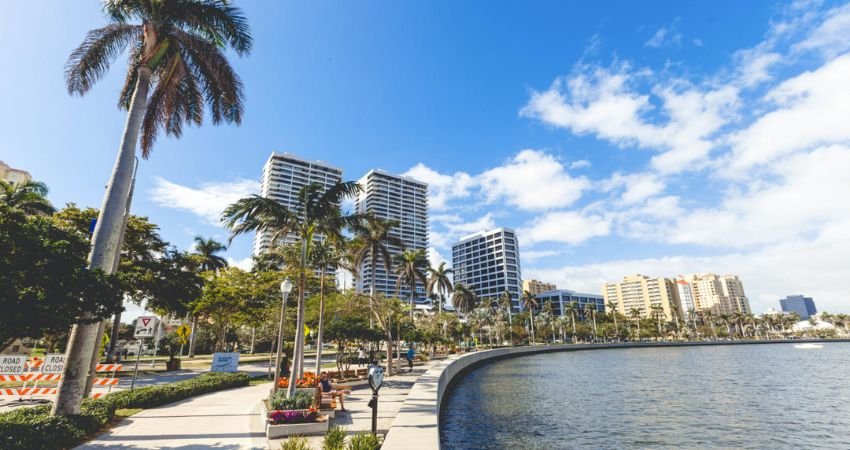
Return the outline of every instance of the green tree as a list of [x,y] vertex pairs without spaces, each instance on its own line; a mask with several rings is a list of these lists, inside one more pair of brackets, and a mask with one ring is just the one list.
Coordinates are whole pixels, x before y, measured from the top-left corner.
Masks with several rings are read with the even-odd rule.
[[[340,235],[344,227],[356,227],[365,217],[357,214],[343,215],[339,204],[345,199],[354,197],[363,189],[355,182],[340,182],[327,188],[317,183],[307,184],[299,190],[297,203],[290,208],[281,204],[275,200],[257,195],[253,195],[239,200],[225,209],[223,219],[231,232],[231,238],[244,233],[268,231],[272,233],[272,242],[278,242],[287,237],[294,237],[300,247],[299,266],[298,299],[293,377],[299,377],[303,374],[304,362],[304,324],[305,294],[309,256],[315,238],[341,239]],[[289,383],[288,396],[294,395],[295,383]]]
[[[247,23],[240,10],[223,0],[109,0],[104,2],[104,10],[111,21],[109,25],[89,32],[80,46],[71,53],[66,66],[66,80],[69,94],[85,95],[106,72],[112,61],[130,46],[130,58],[125,84],[119,96],[119,106],[129,110],[118,155],[108,183],[92,241],[90,268],[114,272],[123,232],[136,165],[136,146],[141,133],[141,155],[148,158],[160,127],[169,135],[180,137],[184,124],[202,124],[205,104],[209,106],[213,122],[241,123],[243,108],[242,84],[223,53],[227,45],[241,55],[249,53],[252,41]],[[99,324],[90,324],[91,314],[84,314],[71,334],[65,368],[53,412],[60,415],[78,414],[88,380],[93,374],[88,370],[97,341]]]
[[18,209],[27,214],[34,215],[51,215],[55,210],[46,197],[48,190],[47,186],[43,182],[29,181],[25,183],[12,184],[0,179],[0,204],[4,204]]
[[619,328],[617,314],[618,316],[618,309],[619,303],[611,299],[606,305],[608,309],[610,309],[613,318],[615,330],[615,334],[617,335],[617,339],[619,340]]
[[637,338],[639,342],[641,339],[641,331],[640,322],[642,314],[641,310],[638,308],[632,308],[628,310],[630,318],[636,322],[637,330]]
[[449,275],[453,273],[453,269],[446,267],[446,262],[442,261],[437,267],[430,266],[427,268],[428,278],[426,285],[426,291],[430,293],[437,293],[439,297],[439,313],[443,314],[443,304],[446,298],[447,293],[452,290],[452,283]]
[[592,323],[592,327],[594,334],[594,338],[598,337],[597,327],[596,320],[596,314],[597,312],[595,303],[586,303],[584,307],[584,315],[585,319],[591,318]]
[[197,235],[194,239],[194,249],[193,253],[199,261],[199,269],[202,271],[216,271],[228,266],[227,260],[217,254],[226,250],[228,248],[223,244],[218,242],[211,238],[204,238]]
[[576,324],[577,316],[579,312],[579,306],[577,302],[573,301],[565,306],[565,312],[570,318],[572,329],[572,340],[574,344],[576,341]]
[[329,268],[334,269],[339,268],[343,258],[345,245],[345,241],[341,239],[334,241],[327,239],[315,243],[310,256],[311,262],[311,266],[319,270],[319,278],[320,282],[319,295],[320,296],[319,303],[318,320],[316,346],[317,347],[315,369],[314,373],[318,374],[321,369],[324,319],[325,313],[325,286],[326,272]]
[[45,334],[64,333],[87,311],[93,313],[84,320],[96,322],[112,314],[121,307],[122,292],[118,278],[98,270],[85,270],[88,242],[76,234],[60,227],[47,217],[29,215],[19,209],[0,203],[0,302],[0,349],[17,337],[40,337]]
[[539,303],[534,294],[528,291],[523,291],[521,298],[521,302],[525,310],[529,311],[530,315],[530,323],[531,341],[531,345],[535,344],[534,316],[534,308],[538,307]]
[[416,286],[417,281],[426,285],[427,281],[425,273],[428,267],[428,262],[424,249],[411,249],[405,250],[394,258],[397,279],[396,286],[396,292],[400,293],[402,285],[406,284],[410,291],[410,318],[412,319],[415,306]]
[[512,318],[513,298],[510,292],[504,290],[499,296],[498,302],[500,307],[505,309],[507,313],[509,334],[510,340],[512,346],[514,344],[513,337],[513,323]]
[[452,303],[458,312],[463,313],[467,313],[473,309],[477,302],[477,297],[472,287],[466,286],[460,283],[455,283],[452,299]]
[[[389,251],[388,244],[404,249],[404,244],[398,236],[392,233],[393,229],[398,227],[401,222],[394,220],[383,220],[369,217],[361,224],[355,228],[355,236],[351,258],[354,266],[360,268],[368,256],[370,263],[370,309],[373,309],[376,298],[376,288],[375,284],[378,259],[382,262],[387,273],[392,273],[392,256]],[[374,321],[370,320],[370,326]]]

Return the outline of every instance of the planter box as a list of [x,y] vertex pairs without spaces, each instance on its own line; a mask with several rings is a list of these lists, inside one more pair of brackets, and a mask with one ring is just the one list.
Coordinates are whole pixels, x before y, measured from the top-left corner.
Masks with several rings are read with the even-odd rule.
[[281,424],[273,425],[268,423],[269,406],[266,399],[261,400],[261,418],[265,424],[265,428],[267,439],[272,439],[294,435],[322,435],[326,433],[329,427],[331,417],[323,412],[320,412],[319,417],[317,422],[310,423],[288,424]]

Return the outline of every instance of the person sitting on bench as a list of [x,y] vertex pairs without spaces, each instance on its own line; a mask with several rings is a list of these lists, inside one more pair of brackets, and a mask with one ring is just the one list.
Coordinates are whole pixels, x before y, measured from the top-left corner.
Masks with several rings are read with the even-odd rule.
[[331,396],[331,398],[338,398],[340,405],[340,411],[346,411],[344,404],[344,391],[334,390],[329,378],[326,372],[321,372],[320,375],[319,382],[317,387],[322,395],[326,394]]

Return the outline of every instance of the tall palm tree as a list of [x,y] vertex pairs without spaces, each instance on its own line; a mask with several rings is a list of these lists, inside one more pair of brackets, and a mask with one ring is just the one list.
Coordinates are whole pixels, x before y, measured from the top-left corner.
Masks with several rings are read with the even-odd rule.
[[593,303],[586,303],[584,307],[584,315],[585,319],[592,319],[592,325],[595,338],[599,338],[598,337],[596,322],[596,305]]
[[531,346],[535,344],[534,314],[534,308],[538,307],[539,303],[535,295],[528,291],[524,291],[521,296],[521,303],[524,309],[529,311],[530,315],[531,344]]
[[513,345],[512,322],[512,316],[513,298],[510,292],[504,290],[500,295],[498,301],[499,306],[507,311],[509,330],[509,334],[511,345]]
[[396,287],[396,293],[400,292],[402,285],[406,284],[410,291],[410,318],[413,319],[413,314],[415,306],[416,287],[417,281],[426,284],[427,280],[425,273],[428,268],[428,261],[424,249],[405,250],[394,258],[396,269],[397,278]]
[[565,306],[565,313],[569,315],[571,321],[572,329],[572,342],[575,343],[576,341],[576,322],[577,316],[579,309],[579,304],[574,301]]
[[718,339],[715,325],[715,319],[713,311],[709,309],[702,311],[703,323],[709,326],[712,333],[713,338],[715,341]]
[[641,319],[641,310],[638,308],[631,308],[629,311],[629,316],[636,322],[637,326],[637,336],[639,342],[641,339],[640,321]]
[[728,314],[720,314],[719,317],[720,321],[725,325],[728,337],[731,338],[732,333],[730,325],[731,323],[732,318],[733,317]]
[[[398,227],[401,222],[394,220],[383,220],[375,218],[368,218],[365,222],[355,228],[355,238],[352,258],[358,267],[369,258],[371,271],[369,300],[370,308],[374,309],[373,305],[376,297],[376,288],[375,284],[377,263],[380,258],[388,274],[392,272],[392,256],[387,245],[393,245],[403,249],[404,245],[399,237],[391,234],[392,229]],[[374,327],[374,318],[370,317],[370,328]]]
[[197,257],[199,262],[199,267],[201,271],[215,271],[223,268],[228,265],[227,260],[217,254],[224,251],[228,248],[223,244],[218,242],[211,238],[206,239],[197,235],[194,239],[195,244],[194,253]]
[[679,316],[681,309],[679,304],[674,303],[670,303],[671,316],[673,316],[675,325],[676,331],[677,336],[680,336],[681,332],[680,329]]
[[[111,273],[116,270],[118,253],[122,245],[124,223],[136,166],[136,146],[141,131],[141,154],[144,159],[150,155],[159,129],[164,127],[165,133],[179,138],[184,124],[202,124],[205,104],[209,106],[213,123],[240,123],[243,111],[242,84],[223,53],[228,46],[243,56],[250,51],[252,40],[247,22],[241,11],[224,0],[108,0],[103,3],[111,24],[89,32],[81,45],[71,53],[66,66],[66,84],[70,94],[85,95],[106,72],[112,61],[130,46],[130,59],[124,87],[119,97],[119,106],[129,110],[118,155],[105,194],[93,235],[89,267]],[[99,338],[100,326],[87,311],[71,331],[65,366],[52,412],[59,415],[78,414],[88,378],[94,374],[90,369]]]
[[619,342],[619,328],[617,314],[618,316],[618,309],[619,303],[615,301],[611,300],[606,305],[611,311],[613,318],[615,329],[615,333]]
[[[339,205],[344,199],[351,198],[361,192],[361,186],[353,181],[337,183],[327,188],[317,183],[312,183],[302,187],[297,196],[297,202],[291,208],[283,205],[273,199],[255,195],[240,199],[226,208],[222,215],[225,225],[231,232],[231,239],[238,235],[250,232],[271,232],[272,242],[280,241],[288,237],[295,240],[300,247],[297,314],[292,376],[296,378],[303,374],[304,364],[304,332],[306,279],[309,257],[314,241],[324,238],[340,240],[342,229],[346,227],[357,227],[365,217],[358,214],[343,214]],[[288,396],[294,395],[295,383],[289,383]]]
[[554,343],[556,339],[555,334],[555,328],[553,323],[554,315],[554,311],[553,302],[549,301],[544,304],[542,309],[545,314],[547,326],[551,327],[552,343]]
[[430,293],[436,293],[439,297],[439,313],[442,314],[443,310],[443,303],[445,300],[445,295],[452,290],[452,283],[449,275],[453,273],[453,269],[446,267],[446,262],[442,261],[437,267],[430,266],[427,268],[428,278],[426,285],[426,291]]
[[29,182],[12,184],[0,179],[0,202],[12,207],[17,208],[29,215],[52,215],[56,210],[46,198],[48,191],[47,187],[43,182],[30,181]]
[[652,305],[650,309],[651,309],[651,315],[656,319],[657,325],[657,330],[659,337],[663,339],[661,324],[662,322],[662,317],[664,317],[663,307],[660,305]]
[[324,324],[325,289],[326,273],[328,269],[335,269],[339,267],[343,258],[345,243],[344,239],[325,239],[319,241],[314,244],[310,255],[310,264],[313,268],[317,268],[319,272],[320,282],[319,297],[320,295],[316,345],[316,353],[315,374],[319,374],[321,370],[322,351]]
[[458,312],[465,314],[472,310],[477,302],[477,296],[471,286],[466,286],[460,283],[455,283],[454,290],[452,296],[452,303]]

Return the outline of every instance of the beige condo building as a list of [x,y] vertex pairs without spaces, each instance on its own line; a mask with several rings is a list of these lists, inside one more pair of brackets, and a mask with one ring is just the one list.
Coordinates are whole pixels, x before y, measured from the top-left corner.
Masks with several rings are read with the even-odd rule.
[[537,295],[542,293],[556,290],[558,288],[555,284],[532,279],[528,280],[523,280],[522,282],[523,292],[529,292],[534,295]]
[[715,314],[732,314],[736,313],[751,314],[751,309],[741,281],[737,275],[725,275],[721,276],[711,273],[704,273],[685,276],[679,276],[680,290],[682,285],[689,285],[693,298],[693,308],[698,311],[710,311]]
[[2,161],[0,161],[0,179],[14,185],[17,184],[22,184],[32,180],[32,176],[26,171],[18,169],[13,168],[8,165]]
[[673,321],[674,310],[678,312],[679,319],[683,318],[681,305],[677,289],[673,280],[665,278],[651,278],[640,274],[624,276],[623,281],[612,283],[606,283],[602,288],[604,299],[606,306],[612,301],[617,304],[617,310],[620,314],[630,317],[632,309],[638,309],[642,318],[652,317],[653,306],[661,306],[666,321]]

